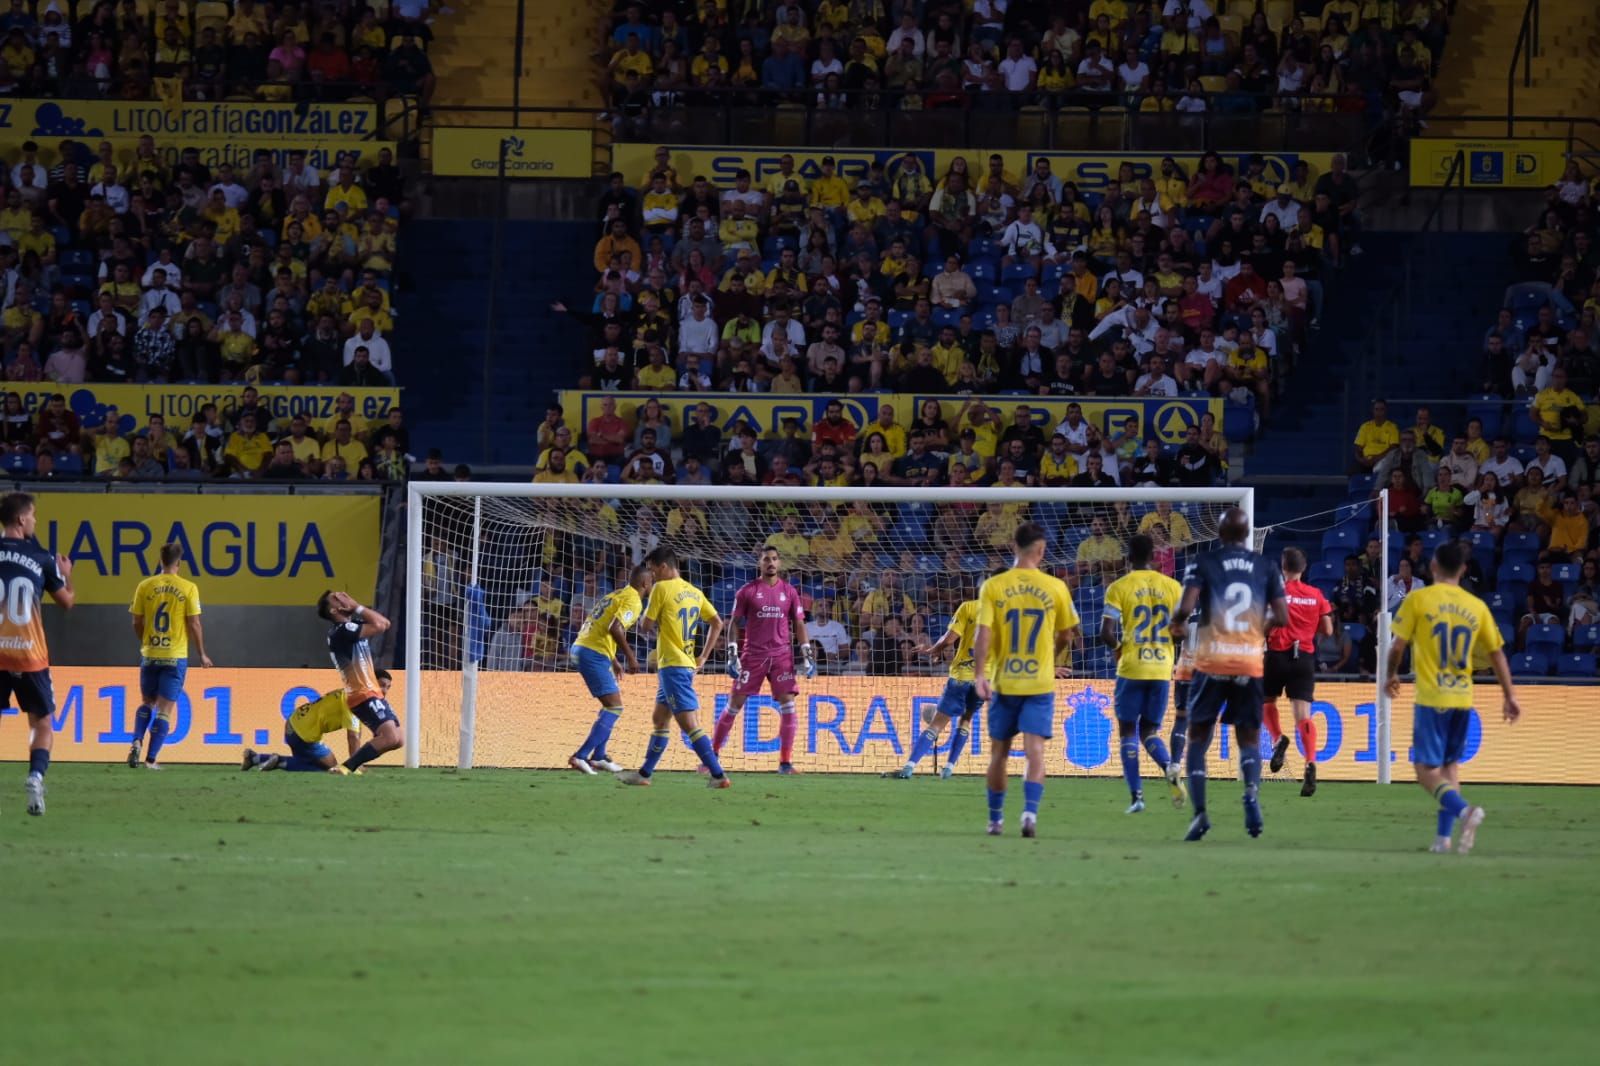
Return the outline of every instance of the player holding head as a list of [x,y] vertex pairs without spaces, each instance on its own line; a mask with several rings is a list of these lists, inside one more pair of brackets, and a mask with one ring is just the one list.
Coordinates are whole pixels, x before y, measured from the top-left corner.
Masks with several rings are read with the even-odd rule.
[[1037,813],[1044,789],[1044,745],[1053,730],[1055,661],[1057,652],[1066,646],[1079,619],[1065,583],[1039,569],[1047,545],[1044,530],[1036,523],[1026,521],[1016,531],[1014,567],[986,581],[979,592],[978,626],[974,649],[975,693],[980,700],[990,699],[989,734],[993,743],[988,774],[989,835],[1001,835],[1011,740],[1022,733],[1026,758],[1022,836],[1035,837]]
[[638,673],[642,669],[627,637],[627,631],[639,617],[655,580],[649,566],[640,563],[632,568],[627,585],[608,594],[593,609],[574,641],[571,651],[571,660],[600,706],[596,720],[582,745],[569,759],[569,767],[591,776],[601,770],[614,773],[623,768],[609,759],[605,746],[624,707],[619,684],[624,667],[617,657],[619,650],[625,659],[627,672]]
[[[701,590],[679,576],[677,555],[673,549],[662,544],[648,554],[644,561],[656,578],[642,617],[641,628],[647,633],[653,628],[657,633],[658,690],[653,715],[653,730],[645,759],[639,771],[620,771],[617,780],[626,785],[649,785],[655,768],[668,747],[672,720],[676,720],[686,739],[711,774],[708,787],[715,789],[732,787],[714,752],[711,739],[697,725],[698,698],[694,688],[694,676],[703,665],[723,628],[723,622]],[[703,623],[709,628],[698,655],[695,650],[698,631]]]
[[1155,541],[1147,534],[1136,534],[1129,539],[1129,573],[1117,579],[1105,590],[1101,642],[1119,653],[1114,696],[1123,770],[1131,794],[1130,815],[1144,810],[1139,751],[1141,743],[1167,779],[1175,808],[1184,805],[1184,794],[1176,766],[1160,736],[1175,661],[1170,626],[1182,597],[1182,588],[1175,580],[1151,568]]
[[1438,801],[1436,837],[1431,852],[1450,852],[1453,826],[1461,827],[1455,850],[1465,855],[1474,847],[1476,831],[1486,817],[1482,807],[1467,804],[1459,792],[1459,764],[1463,756],[1473,707],[1473,666],[1476,652],[1486,652],[1503,694],[1502,717],[1511,724],[1522,715],[1498,629],[1484,601],[1459,587],[1466,561],[1460,544],[1452,542],[1439,545],[1432,560],[1433,584],[1406,595],[1394,620],[1387,693],[1394,700],[1400,692],[1399,667],[1407,647],[1411,647],[1416,687],[1412,746],[1418,783]]
[[28,716],[30,727],[29,771],[25,786],[28,814],[36,816],[45,814],[45,774],[48,769],[53,742],[54,701],[46,640],[41,615],[42,595],[47,592],[64,610],[73,607],[75,595],[70,583],[72,563],[60,554],[53,557],[39,546],[35,536],[36,518],[34,496],[18,492],[0,497],[0,589],[5,595],[0,610],[0,708],[8,707],[14,693],[18,707]]
[[326,638],[332,660],[343,680],[343,690],[350,713],[372,732],[372,738],[354,753],[336,771],[353,772],[382,754],[402,747],[403,738],[397,716],[387,702],[374,665],[368,641],[370,637],[388,631],[390,620],[369,607],[364,607],[343,591],[327,591],[318,600],[318,616],[334,623]]
[[769,680],[772,697],[778,704],[780,748],[779,774],[795,774],[792,757],[797,725],[794,700],[797,693],[795,651],[800,653],[800,671],[808,680],[816,677],[815,661],[806,630],[805,616],[798,592],[780,576],[782,561],[778,547],[768,544],[759,554],[759,576],[737,591],[727,642],[727,672],[734,682],[728,706],[715,724],[713,750],[719,755],[747,698],[760,692],[764,680]]
[[1287,611],[1282,580],[1277,565],[1249,549],[1249,516],[1235,506],[1222,513],[1218,531],[1222,546],[1193,562],[1186,573],[1183,599],[1172,627],[1173,640],[1184,639],[1190,614],[1199,611],[1195,645],[1195,671],[1189,696],[1189,718],[1186,760],[1194,816],[1185,839],[1198,842],[1210,828],[1206,804],[1206,757],[1218,720],[1234,727],[1240,758],[1245,827],[1253,838],[1263,831],[1258,795],[1260,776],[1259,736],[1261,723],[1263,657],[1269,627],[1287,624]]
[[1286,691],[1291,701],[1296,730],[1306,761],[1301,796],[1313,796],[1316,790],[1317,733],[1311,710],[1315,684],[1314,655],[1316,636],[1333,634],[1333,609],[1320,590],[1301,581],[1307,565],[1303,551],[1292,547],[1283,550],[1281,560],[1289,625],[1269,633],[1264,673],[1264,723],[1274,746],[1268,769],[1275,773],[1282,769],[1289,743],[1281,728],[1276,699]]
[[[938,704],[928,717],[924,729],[915,741],[907,762],[898,770],[883,776],[907,780],[913,776],[917,764],[936,748],[939,735],[947,722],[958,720],[952,733],[948,760],[940,770],[940,778],[949,780],[969,738],[971,720],[983,702],[976,694],[974,678],[974,651],[979,603],[974,597],[961,603],[953,615],[945,632],[935,644],[918,646],[915,650],[918,655],[934,656],[954,643],[955,653],[949,669],[947,682]],[[995,570],[991,576],[997,576],[1006,572],[1004,567]]]
[[[351,712],[344,688],[339,688],[325,693],[315,701],[300,704],[285,722],[284,739],[291,752],[286,756],[256,752],[248,748],[244,750],[241,770],[316,772],[346,773],[345,769],[323,741],[323,736],[342,730],[346,733],[347,754],[354,758],[359,749],[360,723]],[[387,696],[392,680],[389,671],[377,669],[375,675],[382,696]],[[352,772],[359,774],[365,772],[358,767]]]
[[129,609],[132,627],[141,648],[140,684],[141,704],[136,712],[134,734],[126,762],[130,768],[140,765],[140,745],[148,729],[150,742],[143,764],[147,769],[160,769],[157,758],[169,732],[178,699],[182,693],[188,662],[188,644],[192,638],[199,652],[202,666],[208,668],[213,665],[204,648],[200,597],[196,585],[179,575],[183,554],[182,546],[171,542],[160,549],[160,572],[138,583]]

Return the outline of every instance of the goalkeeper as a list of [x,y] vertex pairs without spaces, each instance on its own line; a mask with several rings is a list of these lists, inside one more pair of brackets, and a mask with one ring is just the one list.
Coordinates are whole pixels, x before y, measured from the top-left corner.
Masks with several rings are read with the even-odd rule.
[[795,698],[797,693],[795,651],[800,653],[800,671],[808,680],[816,676],[814,656],[806,633],[805,616],[798,592],[779,576],[783,562],[778,547],[769,544],[760,551],[758,577],[738,590],[731,616],[727,646],[728,673],[735,681],[725,713],[716,721],[713,744],[719,754],[749,696],[759,695],[764,681],[770,682],[770,692],[779,710],[780,774],[797,774],[792,759],[796,733]]
[[[347,772],[322,739],[328,734],[345,731],[349,753],[353,756],[358,748],[361,725],[349,709],[344,689],[340,688],[326,693],[314,701],[300,704],[285,722],[285,741],[291,752],[287,755],[260,753],[248,748],[243,753],[241,770],[278,770],[343,774]],[[378,669],[375,676],[382,693],[386,696],[393,680],[387,670]]]

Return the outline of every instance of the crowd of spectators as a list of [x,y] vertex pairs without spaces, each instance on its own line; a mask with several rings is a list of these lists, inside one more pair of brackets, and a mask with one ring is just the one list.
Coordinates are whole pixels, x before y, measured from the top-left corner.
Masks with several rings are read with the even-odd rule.
[[291,0],[119,0],[11,0],[0,20],[0,91],[9,96],[70,99],[320,101],[432,94],[434,77],[425,49],[429,40],[432,0],[381,0],[371,5],[350,0],[321,0],[302,5]]
[[1266,109],[1363,112],[1393,116],[1412,129],[1433,102],[1431,84],[1449,24],[1446,0],[1139,0],[768,0],[692,3],[675,0],[628,0],[617,5],[607,40],[606,75],[615,118],[622,128],[657,109],[724,103],[752,106],[795,103],[826,110],[1008,108],[1042,104],[1100,108],[1110,105],[1146,112],[1252,114]]

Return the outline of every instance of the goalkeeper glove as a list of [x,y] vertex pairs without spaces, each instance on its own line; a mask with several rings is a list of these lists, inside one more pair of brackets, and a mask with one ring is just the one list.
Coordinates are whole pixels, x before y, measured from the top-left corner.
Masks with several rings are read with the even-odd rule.
[[805,679],[810,680],[815,678],[817,671],[811,644],[807,642],[800,646],[801,660],[800,673]]
[[742,671],[737,644],[731,641],[727,645],[727,659],[726,672],[731,678],[738,679],[741,675]]

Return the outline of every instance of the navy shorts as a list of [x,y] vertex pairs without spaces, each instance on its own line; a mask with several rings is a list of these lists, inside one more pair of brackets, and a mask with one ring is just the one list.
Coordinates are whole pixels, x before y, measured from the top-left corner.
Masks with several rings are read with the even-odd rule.
[[158,700],[176,702],[182,694],[188,662],[183,660],[159,660],[143,659],[140,668],[140,686],[141,698],[147,705]]
[[1052,737],[1055,702],[1053,693],[1008,696],[996,693],[990,700],[988,726],[990,740],[1008,741],[1020,733],[1048,738]]
[[374,697],[350,709],[352,714],[374,734],[386,722],[398,723],[398,717],[383,697]]
[[1117,721],[1124,723],[1145,723],[1158,728],[1164,718],[1170,682],[1162,680],[1125,678],[1119,676],[1114,683],[1114,704]]
[[1465,708],[1437,708],[1418,704],[1414,708],[1412,759],[1415,764],[1438,767],[1461,761],[1466,746],[1473,710]]
[[326,744],[321,741],[307,741],[296,733],[292,726],[286,724],[285,731],[285,741],[293,756],[310,761],[322,761],[334,755]]
[[31,717],[54,716],[56,709],[50,672],[48,667],[42,670],[25,672],[10,672],[0,671],[0,707],[9,707],[13,696],[20,710]]
[[977,694],[973,681],[965,681],[949,678],[937,706],[937,713],[953,719],[972,714],[981,706],[983,701]]
[[1190,690],[1188,714],[1192,723],[1205,723],[1220,719],[1224,725],[1260,727],[1263,717],[1263,684],[1261,678],[1244,678],[1237,684],[1233,678],[1219,678],[1195,672]]

